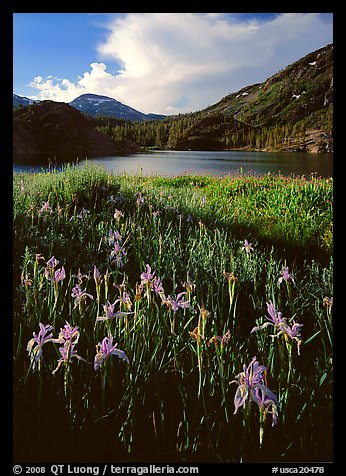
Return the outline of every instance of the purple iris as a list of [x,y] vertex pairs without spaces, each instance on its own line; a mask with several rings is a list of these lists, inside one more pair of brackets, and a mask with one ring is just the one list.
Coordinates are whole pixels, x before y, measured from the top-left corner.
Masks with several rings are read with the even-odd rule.
[[156,273],[152,273],[151,268],[149,264],[146,264],[146,272],[143,272],[140,277],[141,277],[141,285],[149,283],[154,277],[154,274]]
[[103,305],[105,316],[99,316],[96,318],[96,322],[107,320],[111,320],[117,317],[121,317],[129,314],[133,314],[133,312],[127,312],[115,311],[115,307],[116,303],[120,301],[118,298],[112,305],[108,300],[107,303]]
[[54,340],[53,335],[50,331],[54,329],[50,324],[44,325],[40,322],[39,324],[40,329],[38,335],[33,331],[33,338],[29,340],[26,351],[27,349],[30,359],[33,370],[37,366],[35,365],[40,363],[40,360],[42,355],[42,351],[43,345]]
[[181,292],[183,293],[179,293],[175,299],[170,296],[170,295],[166,298],[162,293],[160,296],[162,300],[162,304],[166,304],[168,308],[173,310],[173,312],[175,312],[180,308],[184,309],[191,308],[190,302],[189,300],[185,300],[184,297],[186,294],[186,292]]
[[293,277],[291,273],[289,272],[289,268],[287,267],[283,267],[282,271],[282,275],[279,277],[278,281],[278,285],[279,285],[284,281],[288,282],[290,279],[295,287],[295,282]]
[[125,352],[117,348],[118,344],[117,343],[113,344],[113,337],[111,334],[107,337],[105,337],[100,344],[100,341],[96,347],[97,351],[94,360],[94,367],[95,371],[99,369],[102,364],[112,355],[116,356],[120,359],[122,359],[129,363],[129,360],[126,355]]
[[71,296],[75,298],[74,303],[74,308],[76,308],[80,303],[80,302],[88,297],[92,300],[93,300],[93,296],[90,294],[86,293],[86,290],[82,290],[80,286],[80,285],[77,284],[73,287]]
[[252,251],[254,251],[254,248],[252,247],[252,243],[249,243],[247,239],[244,240],[243,248],[246,252],[248,254]]
[[160,293],[164,293],[164,289],[160,278],[158,277],[154,279],[152,285],[154,291],[156,295],[159,295]]
[[243,371],[236,376],[236,380],[232,381],[238,384],[238,387],[234,399],[235,410],[234,415],[242,405],[243,407],[247,401],[257,403],[260,409],[266,412],[271,408],[273,416],[272,424],[275,425],[277,421],[278,411],[278,402],[274,393],[265,386],[264,381],[264,377],[263,373],[266,369],[266,366],[260,365],[255,356],[253,357],[249,365],[243,365]]
[[267,304],[267,311],[270,317],[266,317],[268,322],[266,322],[260,326],[255,326],[251,331],[251,333],[255,332],[264,328],[272,324],[277,329],[277,333],[271,337],[277,337],[282,334],[285,338],[285,339],[289,338],[297,342],[297,351],[300,356],[300,348],[302,341],[301,337],[300,330],[303,324],[299,324],[294,322],[291,328],[287,323],[287,319],[282,317],[282,313],[275,310],[274,304],[270,300]]
[[64,280],[66,277],[66,273],[64,267],[62,267],[62,268],[55,271],[53,281],[57,283],[60,281]]

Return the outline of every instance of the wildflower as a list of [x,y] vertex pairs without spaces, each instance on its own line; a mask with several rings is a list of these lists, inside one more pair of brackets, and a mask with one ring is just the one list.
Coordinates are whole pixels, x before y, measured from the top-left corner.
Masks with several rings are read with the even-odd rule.
[[124,290],[120,296],[115,302],[115,303],[120,302],[125,308],[125,309],[129,310],[132,308],[132,304],[131,299],[128,293]]
[[198,326],[192,331],[193,332],[189,331],[189,335],[193,338],[199,343],[201,338],[203,338],[203,337],[200,332],[200,327]]
[[57,265],[59,263],[58,259],[57,261],[53,255],[46,263],[46,268],[49,269],[54,269]]
[[154,279],[152,283],[152,287],[156,295],[160,295],[158,294],[162,293],[164,294],[164,289],[160,278],[158,277]]
[[200,311],[200,317],[202,320],[202,322],[206,322],[207,318],[210,316],[210,312],[209,311],[205,309],[205,308],[203,301],[201,306],[198,306]]
[[117,343],[113,344],[113,337],[111,334],[107,337],[104,337],[104,339],[96,345],[96,354],[94,360],[94,367],[95,371],[99,369],[102,364],[112,355],[116,355],[119,359],[123,359],[129,363],[129,360],[126,355],[125,352],[117,348],[118,344]]
[[48,201],[44,203],[42,207],[39,211],[40,212],[38,212],[41,217],[44,213],[52,213],[53,211],[51,207],[50,208],[49,203]]
[[146,272],[143,272],[140,277],[141,277],[141,285],[150,283],[153,278],[155,273],[152,274],[150,265],[148,264],[146,264]]
[[35,262],[37,265],[39,261],[42,260],[44,261],[45,260],[43,256],[39,253],[37,254],[35,254]]
[[66,275],[64,267],[61,268],[56,271],[54,271],[56,266],[58,265],[59,261],[52,256],[47,262],[46,265],[44,272],[45,277],[50,281],[55,281],[56,283],[64,279],[65,279]]
[[272,426],[276,425],[278,417],[278,402],[276,397],[274,393],[265,386],[256,386],[252,391],[251,396],[252,400],[258,405],[260,412],[261,420],[265,421],[268,412],[272,414]]
[[53,281],[57,283],[60,281],[64,280],[66,277],[66,273],[64,267],[62,267],[62,268],[55,271]]
[[62,364],[68,364],[71,358],[76,358],[81,361],[88,363],[84,358],[78,355],[75,346],[77,345],[80,335],[78,326],[72,327],[71,324],[66,321],[66,322],[63,328],[60,328],[60,332],[58,338],[53,341],[62,345],[59,349],[61,356],[59,360],[56,369],[52,373],[53,375],[58,371]]
[[59,337],[58,336],[59,343],[63,343],[63,341],[70,340],[68,341],[73,341],[74,344],[77,344],[79,337],[79,330],[78,326],[73,327],[66,321],[64,322],[66,322],[63,329],[62,327],[60,330]]
[[112,304],[108,301],[107,300],[107,304],[103,305],[105,316],[100,316],[96,318],[96,322],[107,320],[111,320],[117,317],[121,317],[125,315],[132,314],[134,313],[130,312],[122,312],[118,311],[116,312],[114,311],[115,305],[117,301]]
[[136,283],[136,291],[135,296],[134,298],[136,302],[138,302],[140,301],[143,289],[143,285],[138,283]]
[[58,371],[62,364],[69,364],[69,363],[72,358],[76,358],[81,361],[88,363],[84,358],[77,354],[75,347],[76,344],[69,340],[65,340],[63,346],[59,348],[59,351],[61,355],[60,359],[58,361],[58,365],[52,373],[53,375]]
[[211,338],[209,340],[207,344],[209,346],[214,343],[216,346],[220,343],[221,346],[223,346],[230,340],[231,334],[229,330],[222,336],[217,336],[215,335]]
[[186,290],[189,295],[193,292],[196,287],[196,284],[192,281],[187,281],[183,283],[183,287],[184,286]]
[[143,196],[142,196],[140,192],[139,192],[135,195],[138,195],[138,197],[136,201],[136,203],[140,208],[144,203],[145,201]]
[[243,371],[236,376],[236,379],[230,383],[237,383],[238,387],[234,399],[235,410],[234,415],[242,405],[243,407],[247,401],[253,401],[259,405],[260,409],[264,409],[267,413],[271,406],[273,416],[272,425],[275,425],[277,421],[278,411],[278,402],[275,394],[264,385],[264,377],[263,373],[266,369],[266,366],[260,365],[255,356],[253,357],[249,365],[243,365]]
[[79,284],[78,284],[73,287],[71,296],[75,298],[74,303],[74,308],[75,308],[84,300],[88,297],[92,300],[93,300],[93,296],[90,294],[86,293],[86,289],[82,290]]
[[289,268],[287,267],[283,267],[282,274],[282,275],[278,280],[278,285],[279,285],[284,281],[288,282],[290,279],[295,287],[295,282],[293,277],[291,273],[289,273]]
[[272,302],[267,303],[267,311],[270,317],[267,317],[268,322],[266,322],[260,326],[257,326],[252,329],[251,332],[252,333],[262,329],[270,325],[274,325],[277,330],[277,335],[271,335],[271,337],[277,337],[281,334],[284,335],[286,342],[288,342],[288,337],[293,340],[297,341],[297,351],[300,356],[300,348],[302,341],[300,333],[300,328],[304,325],[293,322],[292,328],[286,323],[287,319],[282,317],[282,312],[276,312],[275,308]]
[[118,268],[120,268],[124,265],[124,261],[123,260],[126,256],[126,252],[119,242],[115,242],[113,246],[113,249],[110,254],[109,258],[111,263],[114,262]]
[[118,230],[114,231],[110,229],[108,232],[106,239],[107,244],[110,246],[114,245],[116,243],[122,243],[122,236]]
[[176,299],[172,298],[170,295],[166,298],[164,294],[160,295],[162,301],[162,305],[164,305],[165,304],[168,308],[173,310],[173,312],[175,312],[180,308],[184,309],[191,308],[190,301],[188,300],[185,301],[184,298],[186,292],[182,292],[177,295]]
[[86,215],[90,214],[90,211],[84,208],[83,208],[79,214],[78,213],[77,218],[83,219],[87,216]]
[[254,248],[252,247],[252,243],[249,243],[247,239],[244,240],[243,249],[247,252],[245,253],[250,254],[250,252],[254,251]]
[[30,277],[29,279],[29,276],[26,272],[25,276],[26,277],[22,276],[22,281],[25,287],[26,288],[30,287],[31,285],[32,287],[33,281]]
[[54,342],[53,335],[50,331],[54,329],[50,324],[44,325],[40,322],[39,324],[40,329],[38,335],[33,331],[33,338],[29,340],[26,350],[27,350],[30,358],[31,364],[33,369],[35,369],[37,363],[40,367],[40,360],[42,355],[42,351],[43,345],[49,342]]
[[115,215],[113,215],[116,220],[118,220],[125,215],[120,211],[121,210],[115,209],[114,214]]

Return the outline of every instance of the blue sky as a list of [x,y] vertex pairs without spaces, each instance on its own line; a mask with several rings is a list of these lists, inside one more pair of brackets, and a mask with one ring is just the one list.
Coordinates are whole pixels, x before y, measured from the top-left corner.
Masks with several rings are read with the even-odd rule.
[[13,17],[14,38],[13,43],[13,90],[16,94],[38,99],[49,99],[68,102],[84,93],[91,93],[107,95],[146,113],[173,114],[199,110],[213,104],[226,95],[252,83],[263,81],[276,72],[310,52],[333,42],[332,14],[323,13],[81,13],[15,13]]

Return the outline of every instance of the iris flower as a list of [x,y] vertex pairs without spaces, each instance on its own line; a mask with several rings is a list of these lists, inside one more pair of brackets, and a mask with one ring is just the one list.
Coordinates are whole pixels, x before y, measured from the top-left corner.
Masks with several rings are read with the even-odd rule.
[[88,363],[84,358],[77,354],[75,347],[76,344],[71,342],[72,341],[68,340],[64,342],[63,346],[59,348],[59,351],[62,357],[58,360],[58,364],[56,368],[52,373],[54,375],[64,363],[68,364],[72,358],[76,358],[81,361]]
[[252,247],[252,243],[249,243],[247,239],[244,240],[243,248],[246,252],[248,254],[252,251],[254,251],[254,248]]
[[297,342],[297,351],[300,356],[300,348],[302,341],[301,337],[300,330],[303,324],[299,324],[294,322],[291,328],[287,323],[287,319],[282,317],[282,313],[275,310],[274,304],[270,301],[267,304],[267,311],[270,317],[267,317],[268,322],[266,322],[260,326],[257,326],[252,329],[251,332],[252,333],[262,329],[270,325],[272,325],[277,329],[277,333],[275,335],[271,335],[271,337],[277,337],[282,334],[285,338],[286,342],[289,338]]
[[163,285],[160,278],[158,277],[154,279],[152,285],[154,291],[156,295],[159,295],[160,293],[164,293],[164,290]]
[[120,242],[116,242],[113,244],[113,248],[110,254],[109,258],[111,263],[114,262],[118,268],[120,268],[124,265],[124,261],[123,261],[126,257],[126,253],[125,249],[121,246]]
[[209,346],[214,343],[216,346],[220,343],[221,346],[223,346],[230,340],[231,336],[231,334],[229,330],[222,336],[217,336],[215,335],[211,338],[209,340],[207,344]]
[[264,421],[268,412],[272,414],[272,427],[277,423],[278,415],[278,402],[276,397],[274,393],[265,386],[261,385],[254,388],[251,392],[251,399],[257,404],[262,415]]
[[64,267],[62,267],[62,268],[55,271],[53,281],[57,283],[60,281],[64,280],[66,277],[66,273]]
[[111,320],[117,317],[121,317],[129,314],[133,314],[133,312],[128,312],[114,311],[116,303],[120,300],[116,300],[112,305],[108,300],[107,303],[103,305],[105,316],[100,316],[96,318],[96,322],[108,320]]
[[42,355],[42,351],[43,345],[49,342],[56,342],[56,339],[53,339],[53,335],[50,331],[54,329],[50,324],[44,325],[40,322],[39,325],[40,329],[38,335],[33,331],[33,338],[29,340],[26,351],[27,349],[30,359],[33,370],[37,364],[40,368],[40,360]]
[[116,209],[115,208],[114,214],[114,218],[118,220],[122,217],[124,216],[122,212],[120,210]]
[[117,348],[118,344],[117,343],[113,344],[113,337],[111,334],[107,337],[104,337],[104,339],[96,345],[96,354],[94,360],[94,367],[95,371],[99,369],[102,364],[112,355],[114,355],[121,359],[126,360],[129,364],[129,360],[126,355],[125,352]]
[[42,207],[39,211],[40,212],[38,212],[40,216],[42,216],[44,212],[45,213],[52,213],[53,211],[49,204],[49,202],[44,202],[43,206]]
[[181,292],[183,293],[179,293],[175,299],[170,296],[170,295],[166,298],[163,294],[159,294],[162,300],[162,305],[164,305],[165,304],[168,308],[173,310],[173,312],[175,312],[180,308],[184,309],[191,308],[190,301],[188,300],[185,301],[184,298],[186,292]]
[[59,369],[61,365],[65,363],[68,364],[71,358],[76,358],[81,361],[88,363],[85,359],[77,354],[77,350],[75,348],[78,342],[80,333],[79,334],[78,326],[73,327],[66,321],[64,327],[60,329],[59,337],[53,342],[63,344],[59,349],[61,356],[59,360],[56,369],[52,372],[53,376]]
[[75,298],[74,303],[74,308],[75,308],[80,304],[82,300],[86,299],[88,297],[92,300],[93,300],[93,296],[90,294],[86,293],[86,290],[83,291],[80,286],[80,285],[77,284],[73,287],[71,296]]
[[142,286],[144,284],[150,283],[153,278],[155,273],[152,273],[151,268],[149,264],[146,264],[146,272],[143,272],[140,277],[141,277],[141,282]]
[[274,393],[265,386],[264,381],[264,376],[263,374],[267,367],[260,365],[255,356],[253,357],[249,365],[243,365],[243,371],[236,376],[236,379],[230,383],[237,383],[238,387],[234,399],[235,410],[234,415],[242,405],[243,407],[247,401],[257,403],[261,411],[268,412],[271,407],[273,418],[272,425],[275,425],[277,421],[278,411],[278,402]]
[[289,271],[289,268],[287,267],[283,267],[282,271],[282,275],[278,280],[278,285],[279,285],[284,281],[289,282],[287,281],[291,280],[295,288],[295,283],[294,279],[292,275]]
[[46,263],[46,266],[48,269],[55,268],[59,262],[58,259],[57,261],[53,255]]

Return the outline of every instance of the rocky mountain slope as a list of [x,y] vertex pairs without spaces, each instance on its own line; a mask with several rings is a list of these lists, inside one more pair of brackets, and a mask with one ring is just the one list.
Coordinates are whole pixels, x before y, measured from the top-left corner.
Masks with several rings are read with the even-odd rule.
[[68,156],[80,157],[105,155],[117,153],[116,147],[113,141],[103,134],[95,130],[86,118],[81,113],[71,106],[64,103],[49,101],[42,101],[41,103],[21,108],[15,111],[13,115],[13,148],[14,154],[40,154],[51,157]]
[[[276,148],[280,150],[304,150],[314,152],[332,150],[333,90],[333,45],[328,45],[309,54],[285,68],[262,83],[250,85],[223,98],[217,103],[198,113],[198,118],[182,140],[185,147],[196,141],[196,136],[204,136],[206,141],[207,137],[227,147],[227,134],[230,137],[241,130],[247,135],[250,128],[254,139],[264,130],[277,134]],[[211,121],[213,117],[213,126],[205,132],[205,123]],[[225,134],[219,134],[223,130],[229,131]]]

